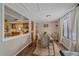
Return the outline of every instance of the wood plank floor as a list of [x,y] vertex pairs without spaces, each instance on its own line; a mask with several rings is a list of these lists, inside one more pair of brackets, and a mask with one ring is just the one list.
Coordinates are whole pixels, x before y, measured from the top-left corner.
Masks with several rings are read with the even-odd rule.
[[[33,52],[34,52],[36,48],[36,44],[34,45],[30,44],[29,46],[25,48],[22,52],[21,52],[16,56],[40,56],[36,54],[33,54]],[[62,48],[65,49],[62,45],[61,47],[61,43],[59,46],[59,43],[55,42],[54,43],[55,55],[56,56],[60,56],[59,50]],[[44,56],[46,55],[41,55]],[[54,53],[54,52],[53,51],[53,53]],[[53,54],[53,56],[54,56],[54,55]]]
[[33,56],[32,53],[35,49],[37,47],[35,45],[31,44],[27,47],[16,56]]

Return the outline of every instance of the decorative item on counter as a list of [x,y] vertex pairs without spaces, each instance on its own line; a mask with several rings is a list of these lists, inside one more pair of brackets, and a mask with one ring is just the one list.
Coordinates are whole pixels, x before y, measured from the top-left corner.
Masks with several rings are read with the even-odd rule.
[[4,28],[7,33],[8,31],[8,22],[6,18],[4,21]]

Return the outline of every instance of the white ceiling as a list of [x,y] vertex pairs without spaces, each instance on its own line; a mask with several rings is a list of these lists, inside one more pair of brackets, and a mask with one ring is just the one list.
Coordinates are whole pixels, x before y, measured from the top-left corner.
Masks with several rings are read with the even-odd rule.
[[[73,3],[23,3],[19,5],[22,5],[21,8],[23,5],[24,9],[22,12],[24,12],[26,15],[29,14],[28,19],[29,17],[32,21],[33,20],[37,22],[42,21],[54,21],[61,17],[65,14],[67,13],[67,11],[71,9],[74,5]],[[47,14],[49,17],[46,17]],[[28,13],[27,14],[27,12],[28,12]]]
[[[72,8],[74,4],[72,3],[39,3],[33,4],[35,3],[31,3],[29,4],[23,4],[25,7],[30,13],[33,19],[34,20],[38,22],[41,21],[46,21],[44,20],[48,21],[52,21],[56,20],[62,16],[67,13],[67,11],[71,9]],[[46,15],[52,15],[50,17],[46,17]]]

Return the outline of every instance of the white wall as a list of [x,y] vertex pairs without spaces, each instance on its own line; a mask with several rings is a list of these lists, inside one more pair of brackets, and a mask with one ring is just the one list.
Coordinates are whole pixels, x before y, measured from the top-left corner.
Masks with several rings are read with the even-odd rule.
[[[30,12],[28,12],[30,11],[25,8],[27,7],[25,7],[20,3],[16,4],[18,3],[6,3],[8,4],[4,4],[7,6],[20,14],[26,17],[27,18],[32,19],[31,16]],[[17,15],[16,14],[16,16],[17,16]]]
[[[38,24],[37,24],[39,32],[47,32],[49,34],[53,34],[51,33],[56,32],[56,23],[54,22],[42,22]],[[47,24],[48,24],[48,27],[45,27],[42,25]]]
[[[2,33],[2,26],[3,28],[2,24],[3,25],[2,21],[4,21],[2,18],[2,11],[5,11],[3,10],[2,9],[2,4],[0,4],[0,56],[10,56],[17,55],[15,54],[19,51],[25,46],[29,43],[31,42],[30,35],[30,33],[29,33],[24,36],[20,36],[11,40],[8,40],[3,42],[2,35],[3,31]],[[17,6],[16,5],[16,7],[17,7]]]
[[10,40],[0,43],[0,57],[1,55],[4,56],[11,56],[15,55],[24,47],[28,44],[31,42],[29,42],[30,38],[29,36],[31,35],[28,33],[27,36],[22,36],[24,37],[21,36],[17,38]]
[[[0,19],[1,19],[2,19],[2,4],[0,4]],[[0,44],[2,40],[1,39],[1,30],[2,32],[1,26],[2,28],[1,21],[2,20],[0,20]]]

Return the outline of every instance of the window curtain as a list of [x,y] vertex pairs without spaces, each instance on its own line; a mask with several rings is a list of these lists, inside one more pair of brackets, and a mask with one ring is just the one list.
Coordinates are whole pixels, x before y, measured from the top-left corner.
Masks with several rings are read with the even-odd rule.
[[76,42],[75,47],[75,51],[78,51],[79,53],[79,5],[76,9],[76,14],[75,19],[76,23],[75,21],[76,25],[75,23],[76,27]]
[[63,41],[62,37],[63,39],[63,18],[64,17],[60,18],[60,39],[59,43],[62,43]]
[[68,27],[69,33],[68,31],[70,42],[70,49],[73,51],[75,51],[76,37],[76,19],[75,21],[76,15],[76,8],[74,9],[70,12],[68,16],[69,16],[68,21]]
[[[70,46],[70,49],[73,50],[74,50],[74,49],[76,42],[76,19],[75,21],[76,16],[75,18],[76,12],[76,8],[72,10],[63,17],[60,19],[60,23],[61,27],[60,26],[61,34],[60,43],[64,42],[63,41],[63,38],[64,36],[70,40],[70,44],[69,42]],[[66,20],[66,21],[65,22],[65,20]]]

